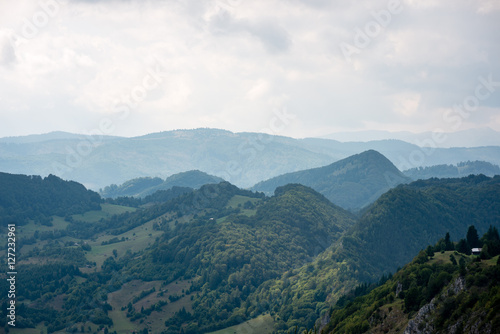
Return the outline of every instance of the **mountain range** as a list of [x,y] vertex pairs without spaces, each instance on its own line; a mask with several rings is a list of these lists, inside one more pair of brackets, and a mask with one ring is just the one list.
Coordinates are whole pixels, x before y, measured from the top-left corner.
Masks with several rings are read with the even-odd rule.
[[[271,196],[276,188],[292,183],[296,183],[308,186],[325,196],[333,203],[351,211],[356,211],[372,203],[383,193],[399,184],[408,183],[412,180],[425,179],[436,177],[454,178],[454,177],[483,174],[489,176],[500,175],[500,167],[486,162],[463,162],[456,165],[441,165],[411,169],[402,173],[386,158],[381,154],[373,150],[369,150],[338,161],[327,166],[285,174],[260,182],[251,188],[252,191],[259,191]],[[166,190],[175,187],[187,187],[195,190],[204,184],[220,182],[224,180],[199,171],[189,171],[172,175],[166,179],[145,177],[129,180],[119,186],[115,185],[108,186],[100,191],[101,196],[113,198],[127,196],[143,198],[159,190]]]
[[444,164],[455,164],[465,161],[485,161],[500,166],[500,146],[445,148],[422,147],[399,140],[381,140],[365,142],[340,142],[335,140],[314,138],[299,139],[256,133],[233,133],[225,130],[209,129],[196,129],[161,132],[133,138],[78,135],[58,132],[44,135],[21,137],[0,138],[0,170],[4,172],[46,176],[52,174],[66,179],[78,181],[91,189],[97,190],[113,184],[121,184],[129,180],[140,177],[155,177],[166,178],[174,174],[191,170],[198,170],[221,178],[243,188],[249,188],[257,183],[282,174],[326,166],[349,156],[373,149],[384,155],[401,171],[417,167]]
[[479,128],[463,130],[455,132],[445,132],[437,129],[433,132],[427,132],[415,133],[407,131],[399,131],[395,132],[387,131],[378,131],[374,130],[368,131],[338,132],[322,136],[322,138],[332,139],[344,142],[362,141],[383,140],[394,139],[403,141],[414,144],[418,146],[424,146],[431,142],[430,138],[435,138],[437,134],[440,140],[432,140],[433,145],[440,148],[465,147],[498,146],[500,142],[500,132],[494,130],[488,127],[484,128]]

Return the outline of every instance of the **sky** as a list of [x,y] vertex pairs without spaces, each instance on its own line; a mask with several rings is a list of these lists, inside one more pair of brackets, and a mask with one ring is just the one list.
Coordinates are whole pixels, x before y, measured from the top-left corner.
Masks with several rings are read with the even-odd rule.
[[451,132],[487,126],[500,132],[500,0],[369,0],[365,1],[291,0],[155,0],[72,0],[6,1],[0,1],[0,137],[63,131],[85,134],[94,133],[131,137],[160,131],[206,127],[226,129],[235,132],[251,131],[296,137],[315,137],[343,131],[373,130],[422,132],[427,131]]

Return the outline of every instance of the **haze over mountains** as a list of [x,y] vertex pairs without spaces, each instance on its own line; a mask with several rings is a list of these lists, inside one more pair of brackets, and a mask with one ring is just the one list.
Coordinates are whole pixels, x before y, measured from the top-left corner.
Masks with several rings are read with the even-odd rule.
[[482,174],[488,176],[500,175],[500,167],[484,161],[467,161],[454,165],[448,164],[425,167],[412,168],[404,171],[404,174],[414,180],[433,178],[431,177],[440,178],[453,178],[467,176],[471,174],[477,175]]
[[165,178],[177,173],[192,170],[198,170],[219,177],[241,187],[248,188],[259,182],[283,174],[313,168],[326,166],[346,157],[372,149],[378,151],[386,157],[401,171],[421,166],[429,166],[441,164],[455,164],[465,161],[484,161],[500,165],[500,146],[490,146],[463,148],[424,148],[398,140],[381,140],[365,142],[340,142],[335,140],[313,138],[299,139],[255,133],[233,133],[225,130],[207,129],[170,131],[130,138],[117,137],[85,136],[64,133],[4,138],[0,138],[0,170],[5,172],[44,176],[54,174],[65,179],[75,180],[95,190],[114,184],[119,184],[138,177],[158,177]]
[[[420,146],[429,145],[429,141],[436,147],[444,148],[459,147],[500,146],[500,132],[487,127],[485,128],[477,128],[448,133],[437,129],[433,132],[429,131],[428,132],[416,133],[405,131],[392,132],[388,131],[364,131],[342,132],[337,132],[321,137],[323,138],[332,139],[344,142],[357,141],[385,140],[390,139],[400,140]],[[439,140],[431,140],[439,133]]]

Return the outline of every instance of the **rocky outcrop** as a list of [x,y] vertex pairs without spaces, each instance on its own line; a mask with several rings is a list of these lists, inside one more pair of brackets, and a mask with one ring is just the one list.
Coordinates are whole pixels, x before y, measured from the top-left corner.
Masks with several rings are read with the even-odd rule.
[[[431,321],[430,320],[431,313],[436,309],[436,298],[431,299],[431,302],[423,306],[418,312],[414,319],[410,320],[403,334],[430,334],[435,332]],[[466,289],[466,282],[464,277],[459,277],[454,281],[453,281],[441,296],[441,298],[446,298],[451,294],[456,295],[462,291]],[[454,325],[448,328],[448,333],[455,333],[461,326],[461,320]],[[472,325],[470,329],[475,333]]]
[[448,293],[452,291],[455,295],[464,290],[465,290],[466,286],[466,284],[465,277],[460,276],[455,280],[448,290]]
[[483,322],[487,316],[486,312],[478,313],[476,312],[469,315],[465,320],[463,316],[455,323],[451,325],[447,328],[447,333],[452,334],[464,333],[477,334],[492,334],[492,324]]
[[403,289],[403,285],[399,282],[398,281],[395,293],[396,294],[396,298],[398,298],[400,293],[401,293]]
[[428,322],[428,318],[429,318],[431,314],[435,309],[434,299],[432,299],[431,302],[423,306],[418,312],[414,319],[410,320],[403,334],[430,334],[434,333],[434,327]]

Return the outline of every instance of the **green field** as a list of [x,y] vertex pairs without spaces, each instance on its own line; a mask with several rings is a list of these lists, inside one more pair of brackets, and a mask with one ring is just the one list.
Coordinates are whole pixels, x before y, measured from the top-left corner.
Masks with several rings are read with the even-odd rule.
[[9,333],[14,334],[40,334],[43,329],[43,333],[46,333],[46,327],[42,325],[40,325],[35,328],[27,328],[23,329],[17,328],[11,328],[9,332]]
[[102,210],[96,211],[89,211],[82,214],[73,215],[73,219],[86,222],[96,222],[103,218],[105,219],[110,217],[114,215],[121,214],[127,212],[133,212],[137,209],[133,208],[124,206],[109,204],[101,204]]
[[[76,220],[88,222],[96,222],[103,218],[108,218],[116,214],[119,214],[127,212],[132,212],[136,210],[135,208],[109,204],[101,204],[102,210],[98,211],[90,211],[83,214],[79,214],[71,216]],[[42,232],[58,230],[62,230],[66,229],[69,224],[63,217],[53,216],[52,226],[37,224],[32,221],[25,225],[17,227],[17,232],[21,238],[28,238],[32,236],[37,231]]]
[[273,319],[269,314],[265,314],[253,319],[247,321],[241,324],[236,325],[231,327],[210,333],[211,334],[269,334],[273,332],[274,328],[274,323]]
[[64,220],[65,219],[61,217],[53,216],[52,226],[48,226],[39,224],[36,224],[32,221],[25,225],[17,228],[18,235],[22,238],[27,238],[32,237],[35,231],[43,232],[47,231],[60,230],[65,230],[69,223]]
[[[460,257],[464,257],[468,261],[472,261],[478,256],[472,255],[468,255],[460,253],[453,251],[446,251],[443,253],[439,252],[435,252],[433,257],[430,259],[429,264],[442,264],[451,263],[450,256],[453,254],[457,262],[459,261]],[[488,260],[481,260],[480,265],[485,266],[492,266],[496,265],[499,256],[496,256]]]
[[254,204],[255,204],[260,201],[260,199],[248,197],[246,196],[236,195],[231,198],[231,199],[226,206],[226,207],[231,208],[236,208],[240,207],[242,211],[242,214],[249,216],[251,216],[255,215],[257,210],[255,209],[243,209],[243,205],[247,202],[249,201]]
[[[164,232],[153,229],[153,225],[157,223],[156,219],[149,222],[124,233],[119,235],[103,235],[99,237],[94,241],[88,241],[89,245],[92,247],[91,251],[86,254],[87,259],[92,262],[96,262],[98,269],[101,266],[105,259],[113,255],[113,250],[116,249],[118,257],[123,256],[127,250],[134,252],[142,250],[146,248],[155,241],[156,237],[160,236]],[[114,238],[125,239],[125,241],[104,245],[102,245],[102,241],[108,241]]]
[[[182,296],[184,291],[188,289],[191,285],[190,281],[185,280],[181,280],[162,286],[163,281],[156,281],[146,282],[138,280],[134,280],[124,284],[121,289],[109,294],[108,299],[109,304],[113,307],[113,311],[109,312],[109,316],[113,319],[114,326],[112,330],[116,330],[118,334],[128,333],[132,330],[137,329],[141,329],[147,326],[152,333],[158,333],[165,329],[165,321],[171,317],[184,307],[188,312],[192,312],[192,301],[189,295],[185,296],[174,302],[170,302],[168,296]],[[138,313],[142,308],[146,309],[160,301],[167,301],[167,305],[163,306],[160,312],[155,311],[148,317],[144,318],[144,323],[140,323],[140,320],[132,323],[126,316],[126,311],[122,311],[121,308],[128,305],[129,302],[133,302],[134,298],[140,295],[141,291],[148,291],[154,287],[155,291],[149,294],[136,302],[133,306]]]

